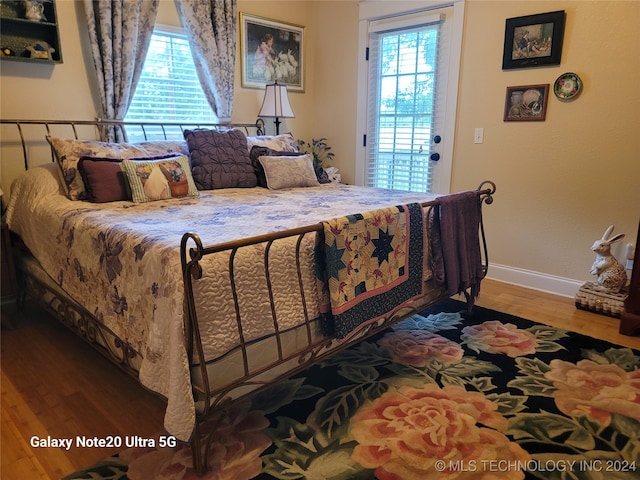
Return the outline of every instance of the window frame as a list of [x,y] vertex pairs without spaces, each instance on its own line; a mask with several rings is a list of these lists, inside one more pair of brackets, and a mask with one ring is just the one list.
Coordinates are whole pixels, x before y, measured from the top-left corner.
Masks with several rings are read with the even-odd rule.
[[368,88],[369,66],[365,54],[369,38],[369,22],[418,13],[437,13],[437,9],[452,8],[452,13],[448,18],[450,33],[449,56],[446,71],[441,72],[446,80],[447,89],[441,100],[444,106],[443,123],[443,131],[448,137],[439,148],[441,158],[437,166],[437,173],[433,178],[431,188],[433,193],[443,194],[451,192],[451,179],[455,134],[458,89],[462,48],[465,0],[455,0],[445,3],[441,1],[407,2],[362,2],[359,14],[359,37],[358,84],[364,87],[358,89],[357,96],[355,183],[359,185],[367,185],[367,174],[365,136],[367,132],[368,102]]
[[[143,79],[143,73],[140,77],[130,105],[126,115],[124,121],[129,122],[152,121],[150,122],[159,121],[189,124],[217,124],[219,120],[207,100],[201,85],[195,65],[193,63],[193,79],[195,79],[201,96],[197,97],[200,108],[207,107],[210,111],[210,115],[207,119],[203,117],[191,118],[178,117],[175,115],[169,115],[166,111],[160,110],[160,114],[161,118],[157,118],[157,115],[153,115],[142,118],[136,115],[132,116],[131,108],[134,107],[134,100]],[[153,42],[153,36],[157,34],[179,38],[189,44],[188,38],[183,28],[165,25],[155,24],[151,40]],[[162,96],[163,101],[158,103],[166,103],[167,96]],[[178,96],[173,98],[183,98]],[[189,105],[194,104],[190,101]],[[195,110],[189,109],[190,112]],[[147,55],[150,55],[148,50]],[[145,64],[147,59],[145,57]]]
[[[369,100],[366,182],[370,186],[413,191],[430,191],[434,167],[430,159],[434,122],[438,117],[435,107],[438,91],[439,45],[442,19],[439,15],[422,16],[418,22],[398,28],[395,21],[392,29],[387,24],[380,28],[370,25],[369,47],[369,84],[376,89]],[[427,61],[420,46],[429,45],[430,54]],[[419,90],[426,83],[431,94],[420,95]],[[416,108],[416,101],[426,101],[423,108]],[[415,39],[415,47],[407,47],[411,42],[407,39]],[[403,93],[413,92],[408,98]],[[407,100],[412,103],[408,109]]]

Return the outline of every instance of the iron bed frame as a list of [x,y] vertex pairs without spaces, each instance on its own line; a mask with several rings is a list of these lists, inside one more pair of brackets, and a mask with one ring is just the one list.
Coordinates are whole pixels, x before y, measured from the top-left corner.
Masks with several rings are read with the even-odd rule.
[[[214,422],[224,414],[224,407],[234,400],[255,394],[283,379],[301,371],[337,352],[402,320],[448,297],[444,289],[436,288],[426,297],[374,323],[368,324],[347,342],[338,342],[332,337],[312,338],[313,321],[307,309],[302,284],[299,258],[301,241],[308,235],[314,235],[322,229],[322,223],[213,246],[204,245],[196,233],[188,232],[183,235],[180,247],[185,303],[184,338],[192,374],[192,390],[195,398],[201,400],[202,408],[198,411],[191,443],[194,469],[201,474],[207,470],[207,453],[214,434],[202,435],[201,426],[206,419]],[[194,283],[203,276],[202,260],[209,255],[221,252],[229,252],[229,272],[231,284],[235,282],[234,259],[242,250],[260,244],[266,246],[262,267],[265,273],[274,328],[273,337],[277,346],[277,359],[255,370],[249,368],[249,357],[242,333],[242,320],[239,313],[238,300],[233,289],[239,336],[241,340],[238,350],[242,359],[243,376],[221,387],[214,388],[210,379],[199,328],[197,308],[194,296]],[[142,357],[132,346],[115,335],[78,302],[64,294],[52,281],[32,274],[17,257],[16,264],[20,274],[18,304],[23,305],[27,294],[35,299],[60,321],[114,363],[134,377],[138,376],[138,365]],[[269,271],[269,252],[276,241],[295,238],[296,256],[295,274],[299,282],[305,316],[302,326],[306,340],[303,346],[285,354],[282,347],[282,336],[276,316]],[[30,166],[28,151],[29,139],[23,128],[28,125],[38,125],[45,128],[47,134],[51,134],[54,126],[71,127],[74,139],[79,139],[78,127],[93,127],[97,133],[97,139],[104,139],[104,133],[110,127],[120,130],[125,141],[131,136],[127,129],[138,128],[146,141],[157,139],[168,140],[174,130],[181,132],[184,128],[241,128],[247,133],[264,134],[264,122],[259,119],[255,124],[201,124],[197,126],[163,122],[116,122],[97,119],[88,121],[44,120],[0,120],[0,124],[14,125],[18,129],[25,170]],[[492,204],[496,186],[492,181],[484,181],[477,189],[480,204]],[[482,250],[484,276],[488,269],[488,254],[483,220],[480,212],[479,236]],[[263,379],[262,374],[287,364],[294,366],[268,380]],[[15,256],[20,257],[19,239],[15,238],[13,243]],[[429,208],[439,203],[437,199],[423,204],[423,208]],[[161,138],[150,138],[150,132],[160,133]],[[233,390],[244,391],[240,396],[233,397]]]

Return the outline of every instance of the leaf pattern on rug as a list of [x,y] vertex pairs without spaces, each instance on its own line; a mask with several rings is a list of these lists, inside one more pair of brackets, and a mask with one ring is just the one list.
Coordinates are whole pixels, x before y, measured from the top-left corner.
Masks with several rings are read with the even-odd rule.
[[94,465],[87,469],[76,472],[73,474],[61,480],[128,480],[127,473],[128,468],[126,463],[122,461],[116,456],[109,458]]
[[[347,349],[254,397],[251,403],[236,404],[213,443],[214,469],[202,479],[226,478],[224,458],[237,466],[238,461],[253,468],[231,470],[238,478],[319,479],[498,479],[635,479],[640,475],[640,352],[479,307],[468,315],[460,302],[448,301]],[[129,479],[143,478],[142,463],[157,462],[160,448],[120,454],[130,464]],[[162,454],[171,465],[170,458],[181,459],[180,474],[171,478],[192,478],[187,446]],[[233,437],[235,446],[222,449],[216,442]],[[245,455],[224,457],[232,451]]]

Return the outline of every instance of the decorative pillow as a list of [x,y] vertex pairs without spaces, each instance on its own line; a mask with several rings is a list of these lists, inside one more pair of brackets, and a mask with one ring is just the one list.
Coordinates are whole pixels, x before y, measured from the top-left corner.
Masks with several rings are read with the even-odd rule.
[[189,149],[186,141],[178,140],[159,140],[155,141],[149,141],[139,142],[131,145],[146,151],[148,156],[155,156],[171,154],[179,154],[187,156],[189,159]]
[[190,151],[193,176],[196,186],[200,190],[207,190],[240,187],[255,187],[258,182],[247,149],[247,142],[245,134],[239,130],[232,130],[220,131],[204,129],[195,130],[185,130],[184,135]]
[[315,186],[319,185],[314,169],[312,157],[308,154],[293,157],[287,156],[261,156],[259,160],[264,169],[267,185],[269,189],[279,189],[286,188]]
[[262,156],[300,156],[299,152],[276,151],[270,148],[256,145],[251,148],[250,157],[257,179],[257,185],[261,187],[267,188],[267,184],[264,169],[259,159]]
[[188,157],[182,156],[160,160],[138,161],[126,159],[122,161],[122,168],[125,174],[132,192],[132,201],[140,203],[157,200],[190,196],[198,196],[199,192],[196,188],[190,171]]
[[292,134],[290,133],[271,136],[266,135],[262,136],[247,136],[247,146],[249,151],[255,146],[260,146],[269,148],[278,151],[299,152],[298,146]]
[[[126,178],[121,166],[122,159],[115,158],[93,157],[84,156],[79,159],[78,168],[84,184],[85,190],[86,200],[96,203],[101,203],[126,200],[131,200],[131,192]],[[144,161],[174,158],[181,155],[172,154],[161,155],[150,157],[133,157],[128,160],[134,161]]]
[[331,179],[330,179],[328,174],[324,169],[322,166],[318,165],[317,166],[314,161],[314,168],[318,181],[322,184],[331,183]]
[[64,180],[67,196],[72,200],[81,200],[86,198],[85,187],[81,176],[78,171],[78,163],[80,158],[84,156],[119,158],[146,157],[170,153],[184,154],[187,149],[185,142],[169,141],[145,142],[137,144],[115,143],[108,143],[91,140],[70,140],[47,136],[48,141],[53,149]]
[[91,202],[98,203],[126,200],[130,199],[130,195],[128,191],[125,178],[124,173],[121,169],[121,160],[117,159],[96,158],[88,157],[81,157],[78,163],[78,168],[84,184],[86,199]]

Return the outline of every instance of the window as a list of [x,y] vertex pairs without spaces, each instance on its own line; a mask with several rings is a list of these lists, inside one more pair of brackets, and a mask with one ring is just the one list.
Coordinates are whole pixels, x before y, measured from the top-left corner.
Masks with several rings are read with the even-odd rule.
[[448,193],[450,189],[456,115],[457,96],[464,13],[464,2],[455,1],[446,6],[431,1],[424,11],[403,12],[403,7],[392,2],[364,2],[360,22],[360,44],[365,55],[359,62],[358,72],[359,84],[367,86],[358,95],[358,109],[357,128],[362,134],[362,142],[356,152],[356,184],[421,192]]
[[430,191],[430,150],[435,92],[436,88],[435,76],[437,65],[439,23],[395,31],[372,34],[370,59],[372,71],[372,79],[376,79],[378,84],[370,100],[373,104],[370,111],[375,111],[373,139],[369,153],[368,184],[375,187],[415,191]]
[[186,35],[163,27],[162,29],[156,28],[153,33],[141,76],[125,119],[127,121],[173,121],[188,124],[215,123],[217,119],[204,94],[199,81]]

